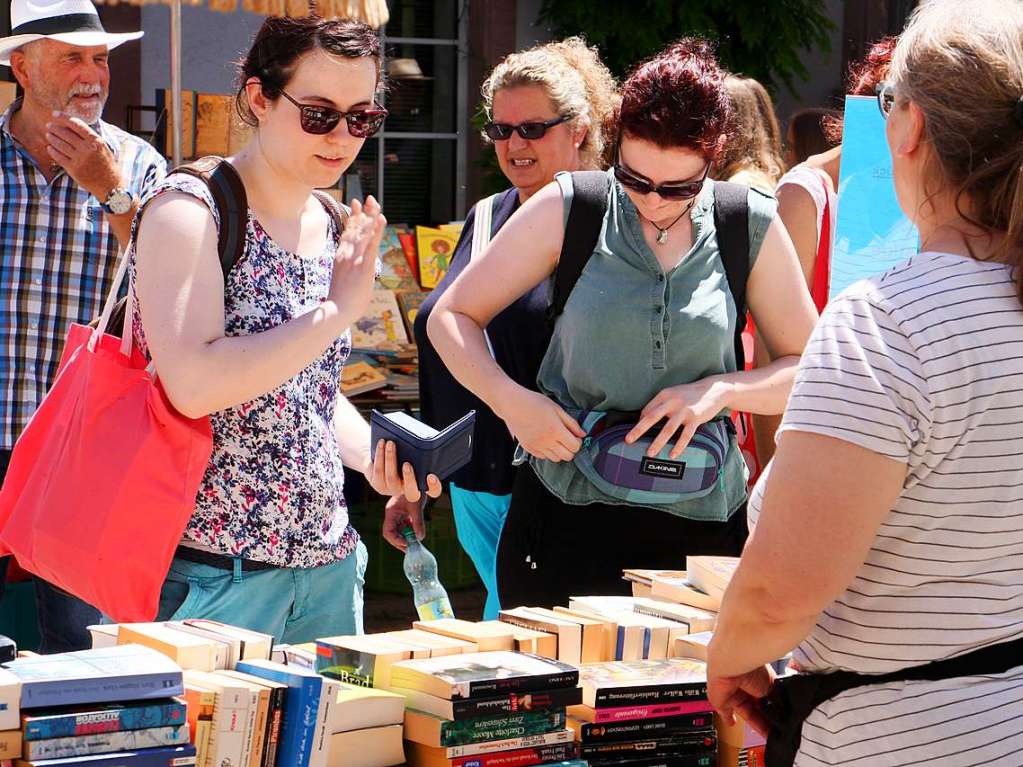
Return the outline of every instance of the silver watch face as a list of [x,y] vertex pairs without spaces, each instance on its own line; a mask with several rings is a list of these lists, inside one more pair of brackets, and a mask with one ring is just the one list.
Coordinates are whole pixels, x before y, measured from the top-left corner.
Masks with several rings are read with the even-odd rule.
[[114,215],[122,215],[127,213],[131,210],[133,202],[132,194],[124,190],[114,190],[107,199],[106,206]]

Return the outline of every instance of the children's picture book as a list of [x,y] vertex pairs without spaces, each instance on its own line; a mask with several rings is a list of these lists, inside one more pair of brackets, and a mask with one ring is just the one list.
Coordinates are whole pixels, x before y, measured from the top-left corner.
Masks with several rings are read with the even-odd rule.
[[354,396],[378,389],[387,385],[389,377],[365,361],[345,364],[342,372],[341,391],[347,397]]
[[440,282],[447,270],[459,238],[459,233],[437,228],[417,226],[416,231],[418,258],[420,273],[420,283],[424,289],[432,289]]
[[402,311],[408,333],[410,338],[414,338],[414,323],[419,310],[429,293],[424,291],[415,290],[413,291],[402,291],[397,294],[397,299]]
[[396,350],[410,342],[394,291],[378,288],[373,291],[372,299],[364,317],[356,321],[351,327],[352,337],[352,345],[354,349],[387,350]]
[[417,290],[419,286],[407,259],[399,237],[399,228],[389,224],[385,229],[380,249],[381,272],[378,278],[379,283],[385,288],[393,290]]
[[403,225],[399,228],[398,237],[417,284],[420,282],[420,277],[415,234]]

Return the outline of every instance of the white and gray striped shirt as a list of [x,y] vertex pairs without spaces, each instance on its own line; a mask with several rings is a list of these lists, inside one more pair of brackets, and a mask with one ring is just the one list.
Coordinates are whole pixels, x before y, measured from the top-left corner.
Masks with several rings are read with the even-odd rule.
[[[1023,311],[1008,267],[947,254],[922,253],[880,276],[852,286],[828,306],[806,349],[781,429],[811,432],[839,438],[908,464],[903,492],[882,524],[865,562],[845,593],[825,610],[795,656],[805,670],[849,670],[874,675],[953,656],[1023,636]],[[806,721],[797,765],[901,766],[932,764],[953,767],[1023,764],[1023,665],[1005,674],[940,681],[877,685],[850,690],[819,706]],[[756,523],[769,471],[762,476],[750,501],[750,525]]]

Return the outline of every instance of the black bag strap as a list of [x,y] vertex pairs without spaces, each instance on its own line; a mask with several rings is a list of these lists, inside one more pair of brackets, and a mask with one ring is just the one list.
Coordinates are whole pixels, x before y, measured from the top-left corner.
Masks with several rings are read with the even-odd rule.
[[736,334],[734,340],[737,370],[742,371],[745,367],[745,356],[742,339],[742,332],[746,325],[747,306],[746,299],[746,288],[750,270],[750,243],[749,239],[747,187],[733,183],[714,181],[714,219],[720,257],[724,265],[729,286],[737,312]]
[[573,197],[565,230],[563,243],[553,280],[552,298],[547,313],[548,325],[552,327],[562,312],[573,289],[594,250],[602,228],[603,220],[607,210],[610,178],[605,171],[578,171],[571,173]]
[[333,222],[335,228],[335,232],[340,236],[345,227],[345,222],[348,216],[348,212],[329,194],[321,190],[316,189],[314,194],[329,214]]
[[211,155],[177,167],[170,173],[181,173],[198,178],[206,184],[214,200],[220,220],[220,228],[218,236],[218,252],[225,281],[231,269],[244,253],[248,215],[247,196],[242,180],[232,165],[222,157]]

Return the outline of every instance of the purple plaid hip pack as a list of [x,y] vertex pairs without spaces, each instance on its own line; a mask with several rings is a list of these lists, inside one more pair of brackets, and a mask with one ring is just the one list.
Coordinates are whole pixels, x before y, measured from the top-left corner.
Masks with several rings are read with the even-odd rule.
[[730,418],[723,416],[701,425],[681,455],[673,459],[669,455],[674,439],[655,457],[647,457],[647,452],[660,430],[661,424],[656,425],[632,444],[627,444],[625,438],[639,420],[641,413],[633,412],[583,410],[573,414],[587,434],[574,462],[581,473],[605,494],[629,503],[640,504],[672,504],[705,496],[723,482],[725,460],[735,432]]

